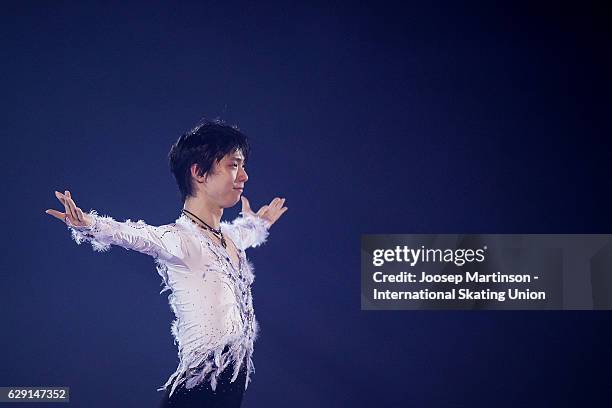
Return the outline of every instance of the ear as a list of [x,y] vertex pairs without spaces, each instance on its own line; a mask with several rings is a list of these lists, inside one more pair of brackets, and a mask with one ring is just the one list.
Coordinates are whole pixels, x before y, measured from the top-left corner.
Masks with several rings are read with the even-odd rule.
[[201,183],[205,182],[206,178],[207,178],[207,174],[206,174],[203,176],[198,175],[198,167],[197,163],[195,163],[191,165],[190,170],[191,176],[197,181],[195,182]]

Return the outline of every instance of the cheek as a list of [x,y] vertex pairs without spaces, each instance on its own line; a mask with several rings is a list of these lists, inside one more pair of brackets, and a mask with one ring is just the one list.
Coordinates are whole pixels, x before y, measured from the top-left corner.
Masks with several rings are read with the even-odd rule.
[[208,188],[209,192],[215,195],[223,194],[226,189],[228,184],[225,178],[216,178],[216,179],[208,184]]
[[223,181],[223,187],[226,189],[232,190],[234,186],[236,178],[234,173],[231,172],[227,174]]

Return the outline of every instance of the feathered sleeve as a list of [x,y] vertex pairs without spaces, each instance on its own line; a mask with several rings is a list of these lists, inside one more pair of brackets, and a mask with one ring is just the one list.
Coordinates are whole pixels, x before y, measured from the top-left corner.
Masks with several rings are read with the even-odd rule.
[[260,217],[242,213],[242,216],[235,219],[230,223],[224,221],[221,224],[225,233],[227,233],[241,250],[244,250],[251,247],[256,247],[265,243],[269,234],[269,229],[271,225],[268,221]]
[[179,264],[184,257],[185,251],[181,237],[176,229],[171,225],[157,227],[146,224],[142,219],[135,223],[129,219],[124,222],[119,222],[108,216],[100,216],[94,209],[88,213],[94,219],[91,227],[77,227],[69,223],[68,228],[71,232],[72,239],[79,245],[83,242],[90,242],[94,250],[100,252],[108,251],[112,245],[117,245],[129,250],[134,250],[153,257]]

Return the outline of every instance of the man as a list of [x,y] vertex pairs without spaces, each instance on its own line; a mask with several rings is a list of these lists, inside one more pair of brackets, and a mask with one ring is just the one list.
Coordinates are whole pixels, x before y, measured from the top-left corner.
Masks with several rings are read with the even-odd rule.
[[[98,215],[95,210],[85,213],[77,207],[69,191],[54,194],[64,206],[64,212],[48,209],[47,213],[65,222],[77,244],[89,241],[96,251],[108,251],[113,244],[152,256],[165,286],[161,293],[170,289],[169,302],[176,318],[172,324],[172,332],[178,346],[179,366],[160,390],[167,390],[161,407],[231,406],[239,407],[254,368],[252,360],[253,346],[258,330],[252,303],[251,286],[254,276],[251,264],[247,261],[245,249],[258,246],[266,241],[268,230],[286,210],[284,198],[275,198],[256,213],[251,210],[248,199],[241,197],[248,176],[244,167],[250,153],[246,136],[236,129],[217,122],[206,121],[180,137],[170,150],[169,157],[170,168],[177,182],[183,203],[182,213],[174,223],[161,226],[149,226],[143,220],[119,222],[110,217]],[[229,223],[221,220],[223,210],[234,206],[242,199],[242,216]]]

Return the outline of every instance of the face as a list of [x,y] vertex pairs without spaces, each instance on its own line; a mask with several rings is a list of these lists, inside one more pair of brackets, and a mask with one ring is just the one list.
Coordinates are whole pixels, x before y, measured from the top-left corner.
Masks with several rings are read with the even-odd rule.
[[222,208],[227,208],[232,207],[238,203],[248,177],[245,168],[244,161],[244,157],[240,149],[228,154],[220,161],[214,163],[211,171],[203,184],[203,191],[208,198]]

